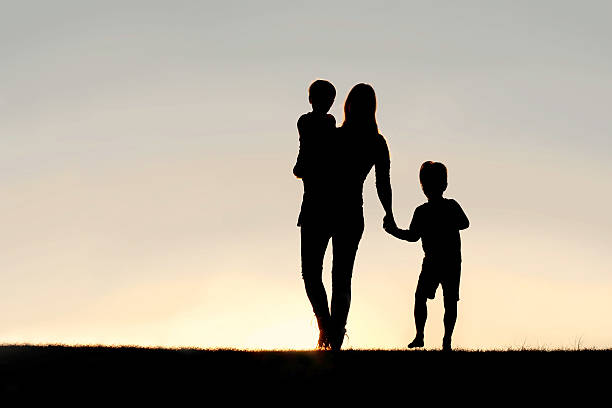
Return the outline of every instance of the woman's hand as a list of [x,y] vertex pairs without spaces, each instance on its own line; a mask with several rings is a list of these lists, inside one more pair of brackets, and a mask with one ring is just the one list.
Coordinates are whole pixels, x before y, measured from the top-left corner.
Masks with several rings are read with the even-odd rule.
[[398,229],[392,213],[389,213],[384,216],[383,221],[383,227],[386,231]]
[[394,222],[392,224],[390,223],[385,223],[383,226],[384,230],[389,234],[397,238],[401,238],[400,235],[402,230],[401,230],[396,226]]

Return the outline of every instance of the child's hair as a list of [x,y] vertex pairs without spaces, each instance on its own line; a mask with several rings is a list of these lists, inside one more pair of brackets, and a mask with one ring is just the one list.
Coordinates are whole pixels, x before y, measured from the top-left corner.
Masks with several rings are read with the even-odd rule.
[[319,103],[324,103],[334,99],[336,95],[336,89],[329,81],[318,79],[311,84],[309,88],[309,97],[310,101],[314,104]]
[[420,182],[424,192],[441,193],[445,191],[447,186],[447,169],[444,164],[439,162],[427,161],[421,165],[419,174]]

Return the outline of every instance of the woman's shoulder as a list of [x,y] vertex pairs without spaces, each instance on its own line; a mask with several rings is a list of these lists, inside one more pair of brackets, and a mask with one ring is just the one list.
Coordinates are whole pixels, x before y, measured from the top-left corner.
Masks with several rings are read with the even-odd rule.
[[384,136],[379,133],[377,129],[359,127],[355,125],[348,125],[344,123],[338,127],[338,130],[344,133],[355,135],[364,136],[362,137],[372,139],[379,140],[385,140]]
[[387,150],[388,150],[388,147],[386,139],[382,134],[378,133],[373,138],[375,144],[378,149]]
[[349,143],[363,146],[365,148],[370,148],[375,150],[382,149],[387,149],[387,142],[384,136],[375,130],[369,130],[357,129],[350,126],[342,125],[336,129],[339,138],[344,139]]
[[375,138],[377,142],[387,144],[386,139],[382,134],[378,133],[375,133],[377,134],[373,137]]

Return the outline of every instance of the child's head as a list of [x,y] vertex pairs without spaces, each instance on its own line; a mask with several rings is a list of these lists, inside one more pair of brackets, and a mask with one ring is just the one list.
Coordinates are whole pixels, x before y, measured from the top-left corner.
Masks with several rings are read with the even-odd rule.
[[447,186],[447,170],[443,163],[438,162],[428,161],[422,164],[420,169],[419,176],[422,188],[424,193],[427,197],[429,199],[441,197]]
[[319,79],[312,83],[309,88],[309,101],[312,105],[314,111],[316,112],[327,113],[333,104],[336,94],[335,87],[328,81]]

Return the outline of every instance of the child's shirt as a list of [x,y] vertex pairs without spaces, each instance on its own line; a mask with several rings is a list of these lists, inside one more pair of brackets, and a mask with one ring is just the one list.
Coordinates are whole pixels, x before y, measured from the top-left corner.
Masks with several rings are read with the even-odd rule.
[[461,207],[455,200],[451,199],[441,198],[441,199],[425,203],[416,208],[410,226],[410,232],[414,234],[416,239],[420,238],[421,240],[426,259],[435,262],[461,262],[461,246],[459,230],[469,227],[469,221]]
[[326,151],[325,147],[331,143],[329,139],[336,127],[336,122],[334,116],[330,114],[322,114],[313,112],[309,112],[300,117],[297,124],[299,135],[299,151],[296,163],[293,170],[295,176],[302,179],[306,177],[315,170],[316,172],[318,158]]
[[299,152],[293,172],[296,177],[302,178],[304,186],[304,192],[300,214],[298,220],[298,226],[319,220],[325,212],[326,204],[329,200],[331,188],[331,167],[334,151],[334,143],[333,139],[336,128],[335,118],[330,114],[325,114],[310,112],[301,116],[297,123],[299,135]]

